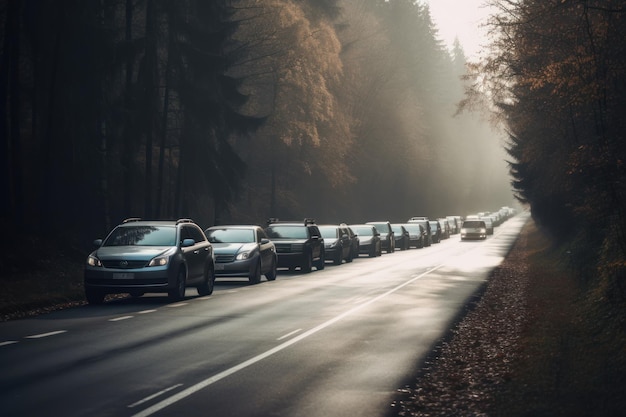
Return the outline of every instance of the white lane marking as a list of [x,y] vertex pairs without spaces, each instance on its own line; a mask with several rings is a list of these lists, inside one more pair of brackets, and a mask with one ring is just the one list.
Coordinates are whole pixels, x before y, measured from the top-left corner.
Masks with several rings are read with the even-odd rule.
[[175,304],[167,305],[168,308],[177,308],[182,307],[188,304],[189,303],[179,303]]
[[130,319],[134,317],[132,316],[120,316],[122,317],[112,318],[114,319],[109,319],[110,322],[115,322]]
[[58,330],[60,331],[55,331],[46,333],[33,335],[25,337],[28,339],[37,339],[52,336],[68,332],[65,330]]
[[18,341],[3,341],[5,342],[0,342],[0,347],[9,345],[19,343]]
[[201,390],[264,359],[265,359],[310,336],[328,327],[373,303],[396,292],[406,286],[444,266],[445,265],[441,264],[375,297],[305,332],[269,350],[243,362],[210,377],[171,396],[132,416],[133,417],[148,417],[173,404],[184,399]]
[[137,313],[138,314],[145,314],[152,313],[158,311],[155,309],[151,309],[147,310],[144,310]]
[[166,393],[183,385],[183,384],[180,384],[180,383],[165,389],[147,397],[132,404],[127,406],[129,408],[133,408],[151,400]]
[[298,329],[291,332],[276,339],[277,340],[279,341],[289,337],[301,331],[303,329]]

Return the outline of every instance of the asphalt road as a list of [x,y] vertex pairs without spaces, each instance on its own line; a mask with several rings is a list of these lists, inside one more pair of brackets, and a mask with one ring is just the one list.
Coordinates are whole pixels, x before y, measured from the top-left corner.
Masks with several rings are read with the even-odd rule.
[[0,416],[238,416],[283,416],[288,417],[387,416],[397,390],[413,376],[416,367],[446,332],[466,303],[485,281],[491,269],[502,261],[528,217],[524,213],[503,223],[485,242],[460,242],[458,235],[427,248],[396,252],[373,259],[362,257],[349,264],[333,266],[304,275],[280,270],[277,280],[251,286],[244,280],[219,281],[212,297],[197,297],[191,288],[182,302],[170,303],[161,295],[114,301],[104,305],[74,308],[33,318],[0,323]]

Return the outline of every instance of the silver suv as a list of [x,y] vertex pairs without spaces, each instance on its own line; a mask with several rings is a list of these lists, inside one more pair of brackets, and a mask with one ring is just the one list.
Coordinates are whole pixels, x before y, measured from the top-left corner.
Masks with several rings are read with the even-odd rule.
[[106,294],[127,293],[136,298],[150,292],[166,292],[172,301],[185,297],[186,286],[196,287],[199,295],[208,295],[213,292],[215,277],[215,266],[213,248],[200,227],[189,219],[180,219],[176,221],[147,221],[134,218],[126,220],[112,230],[104,240],[100,239],[93,241],[97,249],[88,256],[84,273],[84,284],[87,301],[91,304],[101,304]]

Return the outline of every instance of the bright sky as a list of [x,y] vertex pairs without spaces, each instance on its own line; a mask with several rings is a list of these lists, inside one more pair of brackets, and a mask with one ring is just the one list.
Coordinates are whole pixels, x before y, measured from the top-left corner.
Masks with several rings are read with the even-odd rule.
[[482,46],[488,42],[485,34],[486,30],[480,27],[489,14],[489,9],[484,6],[485,0],[422,0],[422,2],[429,5],[432,18],[439,31],[439,37],[451,50],[455,37],[458,37],[467,57],[472,58],[476,58]]

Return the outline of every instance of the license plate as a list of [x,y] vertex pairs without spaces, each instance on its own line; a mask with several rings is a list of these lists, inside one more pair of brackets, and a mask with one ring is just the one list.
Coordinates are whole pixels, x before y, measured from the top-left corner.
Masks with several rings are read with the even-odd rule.
[[215,270],[224,270],[225,268],[224,264],[216,263],[215,266]]
[[134,279],[134,273],[113,273],[113,279]]

